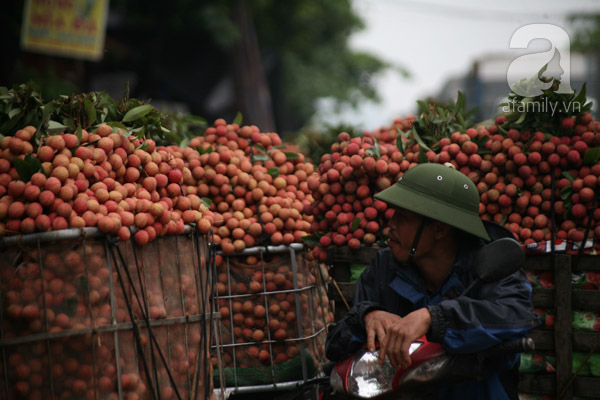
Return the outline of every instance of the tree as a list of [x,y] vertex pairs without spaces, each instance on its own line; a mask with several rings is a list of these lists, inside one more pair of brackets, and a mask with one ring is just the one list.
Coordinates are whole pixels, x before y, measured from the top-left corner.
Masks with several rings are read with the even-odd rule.
[[[327,96],[341,102],[355,104],[362,98],[378,99],[371,78],[386,67],[385,63],[371,55],[354,51],[348,47],[349,36],[365,26],[352,8],[350,0],[325,1],[315,0],[180,0],[173,2],[154,0],[122,0],[110,2],[110,15],[107,29],[104,59],[99,62],[88,62],[23,52],[18,47],[23,2],[13,2],[4,16],[3,57],[17,62],[3,64],[1,84],[8,86],[35,78],[47,99],[49,87],[60,79],[70,79],[72,84],[59,86],[84,92],[105,89],[91,86],[96,77],[125,72],[133,76],[129,85],[131,97],[186,103],[193,114],[204,116],[209,120],[221,117],[232,120],[238,111],[242,112],[245,123],[257,124],[264,130],[275,129],[281,133],[296,130],[304,125],[315,112],[315,100]],[[55,66],[55,70],[46,71],[48,66]]]
[[[576,25],[575,33],[572,35],[571,46],[571,50],[590,54],[593,65],[593,70],[597,71],[600,66],[600,14],[573,14],[569,16],[570,22]],[[600,93],[600,80],[594,79],[587,84],[588,93],[596,94]],[[594,108],[591,113],[598,113]]]
[[600,14],[571,14],[568,19],[573,23],[577,23],[578,27],[573,36],[571,44],[571,50],[583,52],[596,51],[600,50]]
[[294,130],[303,125],[315,112],[315,100],[324,97],[330,97],[340,102],[356,105],[359,100],[366,98],[374,100],[378,99],[376,91],[373,85],[372,77],[388,65],[370,54],[354,51],[348,47],[348,40],[352,34],[364,28],[364,24],[352,8],[350,1],[289,0],[284,2],[273,0],[253,1],[254,15],[256,19],[257,32],[264,58],[270,67],[268,72],[280,131]]

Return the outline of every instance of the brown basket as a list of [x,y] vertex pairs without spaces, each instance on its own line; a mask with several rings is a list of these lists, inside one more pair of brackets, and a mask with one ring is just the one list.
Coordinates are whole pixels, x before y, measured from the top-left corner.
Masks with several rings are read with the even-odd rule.
[[64,230],[5,239],[0,242],[0,292],[2,301],[0,309],[0,399],[183,399],[208,398],[211,388],[211,369],[208,354],[212,324],[211,282],[214,257],[210,256],[207,240],[187,227],[185,235],[160,237],[141,248],[131,242],[119,242],[102,235],[94,228]]

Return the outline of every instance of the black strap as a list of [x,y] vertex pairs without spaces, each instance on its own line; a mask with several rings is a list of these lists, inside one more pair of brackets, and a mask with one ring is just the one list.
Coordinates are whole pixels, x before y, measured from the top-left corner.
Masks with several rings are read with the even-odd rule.
[[415,256],[418,244],[424,227],[428,219],[428,218],[424,217],[421,221],[421,222],[415,234],[411,248],[409,252],[409,256],[408,261],[410,263],[412,262]]

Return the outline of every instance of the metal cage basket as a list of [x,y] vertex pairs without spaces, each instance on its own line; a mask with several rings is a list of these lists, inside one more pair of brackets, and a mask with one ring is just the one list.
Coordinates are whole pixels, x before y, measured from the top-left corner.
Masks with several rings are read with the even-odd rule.
[[326,284],[327,280],[326,271],[316,262],[308,261],[302,244],[293,244],[289,246],[254,247],[230,256],[217,255],[216,262],[217,280],[215,290],[215,300],[221,317],[213,349],[213,364],[215,368],[214,384],[228,394],[294,389],[305,384],[319,373],[324,361],[324,347],[327,324],[334,321],[327,295]]
[[0,399],[184,399],[209,398],[211,391],[211,367],[208,353],[213,324],[211,284],[213,277],[214,259],[206,238],[187,226],[184,235],[159,237],[141,248],[132,241],[120,242],[104,235],[95,228],[72,229],[0,239]]

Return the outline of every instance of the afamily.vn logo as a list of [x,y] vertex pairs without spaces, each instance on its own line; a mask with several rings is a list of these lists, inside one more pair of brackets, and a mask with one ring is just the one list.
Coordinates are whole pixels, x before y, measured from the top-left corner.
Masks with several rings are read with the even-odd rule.
[[546,39],[550,44],[550,49],[546,51],[529,53],[518,57],[511,62],[507,70],[507,83],[515,94],[525,97],[535,97],[540,95],[552,85],[552,79],[545,81],[540,79],[538,73],[546,66],[541,75],[546,78],[554,78],[560,82],[559,88],[555,92],[569,94],[573,93],[570,83],[570,37],[562,27],[550,24],[530,24],[517,29],[512,36],[509,47],[513,49],[527,49],[534,39]]

